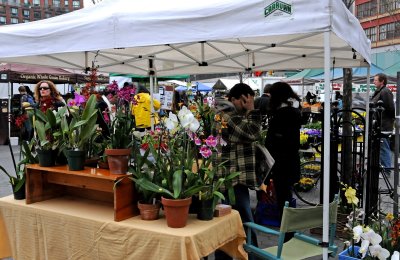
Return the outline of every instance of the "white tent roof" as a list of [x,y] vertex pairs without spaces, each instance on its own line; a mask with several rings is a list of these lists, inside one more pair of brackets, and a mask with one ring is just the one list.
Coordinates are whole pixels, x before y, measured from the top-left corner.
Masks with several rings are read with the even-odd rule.
[[[348,11],[340,0],[322,0],[318,1],[300,0],[281,1],[265,0],[207,0],[197,1],[177,0],[171,1],[153,0],[150,5],[147,1],[115,0],[102,2],[94,6],[44,20],[29,23],[0,26],[0,62],[7,62],[37,64],[81,70],[94,64],[103,72],[133,73],[143,75],[148,75],[149,58],[154,58],[154,66],[158,76],[182,74],[219,73],[228,72],[242,72],[250,69],[257,70],[311,68],[323,68],[323,32],[330,32],[331,59],[335,58],[335,67],[349,67],[366,66],[370,59],[370,43],[356,18]],[[353,59],[353,49],[356,55]]]

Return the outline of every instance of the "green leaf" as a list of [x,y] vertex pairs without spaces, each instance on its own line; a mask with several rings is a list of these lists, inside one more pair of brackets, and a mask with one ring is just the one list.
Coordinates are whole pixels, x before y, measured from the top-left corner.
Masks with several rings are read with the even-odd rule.
[[175,198],[179,198],[180,195],[182,190],[182,170],[178,170],[174,172],[173,177],[173,181],[172,183],[173,187],[173,197]]
[[92,116],[93,112],[97,112],[95,106],[96,108],[96,101],[97,103],[96,96],[97,95],[92,94],[86,104],[85,108],[83,112],[82,117],[83,120],[87,120]]
[[46,112],[47,121],[49,124],[51,129],[55,129],[53,128],[57,127],[56,122],[57,121],[55,116],[52,110],[50,109],[49,108]]
[[219,199],[224,200],[225,200],[225,196],[220,192],[218,191],[214,191],[213,195],[217,196]]

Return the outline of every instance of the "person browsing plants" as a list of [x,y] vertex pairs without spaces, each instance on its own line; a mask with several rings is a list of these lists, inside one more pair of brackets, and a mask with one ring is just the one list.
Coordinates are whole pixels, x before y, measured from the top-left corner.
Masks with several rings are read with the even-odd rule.
[[47,108],[48,109],[56,110],[57,108],[65,106],[65,101],[57,90],[55,85],[52,81],[42,80],[35,85],[34,93],[34,97],[37,104],[37,106],[42,112],[46,112]]
[[[255,93],[247,84],[241,83],[237,83],[230,91],[228,95],[228,100],[233,104],[234,109],[228,112],[221,113],[221,126],[220,130],[222,134],[222,139],[226,141],[227,145],[222,147],[222,153],[219,160],[223,167],[219,167],[218,175],[224,176],[231,172],[240,171],[239,177],[233,180],[235,199],[235,203],[229,202],[239,213],[243,222],[254,222],[250,204],[249,188],[254,189],[260,185],[257,180],[256,171],[256,141],[260,140],[261,132],[261,115],[259,111],[254,109],[254,99]],[[228,259],[230,258],[221,251],[216,251],[216,259]],[[253,241],[257,241],[255,234],[252,234]]]
[[[155,115],[153,115],[151,109],[151,99],[149,91],[143,86],[139,85],[137,89],[137,95],[135,95],[135,101],[131,108],[132,113],[135,117],[136,126],[136,130],[143,132],[146,129],[150,130],[151,124],[151,117]],[[159,109],[161,105],[159,101],[153,98],[153,106],[155,110]],[[154,123],[156,123],[157,117],[155,117]]]

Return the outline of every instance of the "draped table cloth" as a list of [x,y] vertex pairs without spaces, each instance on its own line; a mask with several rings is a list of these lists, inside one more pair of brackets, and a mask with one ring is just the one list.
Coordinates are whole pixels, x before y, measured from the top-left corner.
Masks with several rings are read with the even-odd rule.
[[73,197],[60,197],[27,205],[24,200],[20,201],[14,200],[12,196],[0,198],[0,258],[11,256],[17,260],[32,259],[114,259],[199,259],[210,254],[219,248],[238,259],[247,259],[247,255],[242,246],[245,240],[245,235],[240,217],[237,211],[233,210],[231,214],[208,221],[197,220],[195,215],[190,215],[187,226],[183,228],[176,229],[167,227],[165,218],[161,215],[161,219],[154,221],[142,221],[139,216],[118,222],[113,221],[113,209],[107,204],[100,202]]

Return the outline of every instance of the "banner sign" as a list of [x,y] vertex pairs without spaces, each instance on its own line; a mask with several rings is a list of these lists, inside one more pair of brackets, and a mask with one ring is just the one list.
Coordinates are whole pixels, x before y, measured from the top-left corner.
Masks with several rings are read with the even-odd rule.
[[161,105],[161,109],[166,110],[173,110],[174,100],[174,87],[172,86],[160,86],[159,89],[160,101]]
[[[367,84],[354,84],[353,82],[352,87],[352,92],[355,93],[363,93],[367,92]],[[331,83],[331,90],[334,91],[343,91],[343,84],[341,83]],[[397,85],[392,84],[388,84],[387,87],[387,88],[391,90],[391,92],[396,93],[397,91]],[[323,91],[324,89],[324,83],[315,83],[316,90]],[[370,86],[370,92],[372,93],[376,90],[376,86],[372,84]]]

